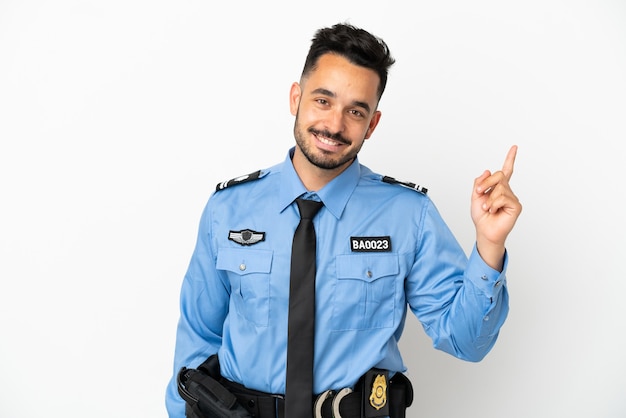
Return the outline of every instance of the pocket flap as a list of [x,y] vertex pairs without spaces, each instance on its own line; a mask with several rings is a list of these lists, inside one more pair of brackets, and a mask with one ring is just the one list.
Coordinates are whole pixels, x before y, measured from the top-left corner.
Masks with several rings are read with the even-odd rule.
[[239,275],[244,275],[254,273],[270,273],[273,255],[272,250],[268,250],[229,248],[220,248],[217,256],[216,267],[221,270],[226,270]]
[[398,256],[394,254],[377,255],[365,254],[348,254],[337,256],[336,261],[337,275],[338,279],[356,279],[368,282],[372,282],[382,277],[397,275],[399,272],[399,263]]

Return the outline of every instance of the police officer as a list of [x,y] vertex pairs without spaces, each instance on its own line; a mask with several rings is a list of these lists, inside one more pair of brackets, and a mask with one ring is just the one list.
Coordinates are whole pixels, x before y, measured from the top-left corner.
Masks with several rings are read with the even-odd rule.
[[[523,208],[509,186],[517,148],[512,146],[500,171],[486,171],[475,179],[471,196],[471,216],[476,228],[476,242],[468,258],[427,195],[425,188],[378,174],[361,164],[356,156],[365,140],[370,138],[382,117],[377,105],[385,89],[388,69],[394,62],[384,41],[361,29],[344,23],[316,31],[299,81],[290,86],[290,109],[295,118],[295,145],[280,164],[219,184],[202,212],[196,246],[182,284],[173,376],[165,396],[170,418],[185,417],[185,404],[177,389],[176,375],[182,367],[195,368],[213,355],[217,355],[220,379],[228,388],[275,400],[277,410],[268,413],[280,415],[285,392],[289,305],[291,242],[300,218],[295,201],[299,196],[324,203],[314,218],[317,248],[313,400],[328,396],[330,405],[342,389],[363,392],[361,407],[402,401],[389,399],[388,386],[406,369],[397,345],[409,308],[419,320],[437,348],[466,361],[479,361],[492,349],[508,311],[505,240]],[[362,380],[371,370],[382,371],[387,381],[371,384]],[[251,398],[243,398],[253,413],[264,416]],[[377,416],[362,410],[353,416]],[[411,403],[408,394],[401,408]],[[378,399],[368,400],[382,389]]]

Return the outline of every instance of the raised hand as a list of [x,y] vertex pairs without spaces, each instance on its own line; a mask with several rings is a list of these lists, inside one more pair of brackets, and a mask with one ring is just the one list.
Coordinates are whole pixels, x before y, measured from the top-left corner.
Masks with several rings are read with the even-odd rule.
[[517,146],[512,146],[507,155],[502,169],[493,173],[487,170],[475,180],[471,200],[471,216],[476,228],[476,239],[478,251],[485,262],[492,267],[498,270],[502,270],[502,264],[506,238],[513,228],[522,210],[522,205],[510,187],[509,182],[514,170],[514,164],[517,152]]

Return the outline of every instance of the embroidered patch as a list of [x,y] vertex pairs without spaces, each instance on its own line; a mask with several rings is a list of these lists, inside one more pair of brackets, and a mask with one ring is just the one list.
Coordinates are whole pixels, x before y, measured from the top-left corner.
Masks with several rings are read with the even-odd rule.
[[247,246],[252,245],[265,240],[265,232],[258,232],[247,229],[239,231],[230,231],[229,234],[228,239],[233,241],[241,245]]
[[379,236],[377,237],[351,237],[350,242],[351,250],[354,252],[388,252],[392,251],[391,239],[390,236]]

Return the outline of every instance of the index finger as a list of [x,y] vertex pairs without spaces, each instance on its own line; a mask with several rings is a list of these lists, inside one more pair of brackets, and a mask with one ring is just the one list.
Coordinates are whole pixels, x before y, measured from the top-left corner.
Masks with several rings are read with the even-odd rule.
[[513,173],[514,169],[514,164],[518,148],[517,145],[513,145],[508,152],[503,166],[502,171],[507,179],[510,179]]

